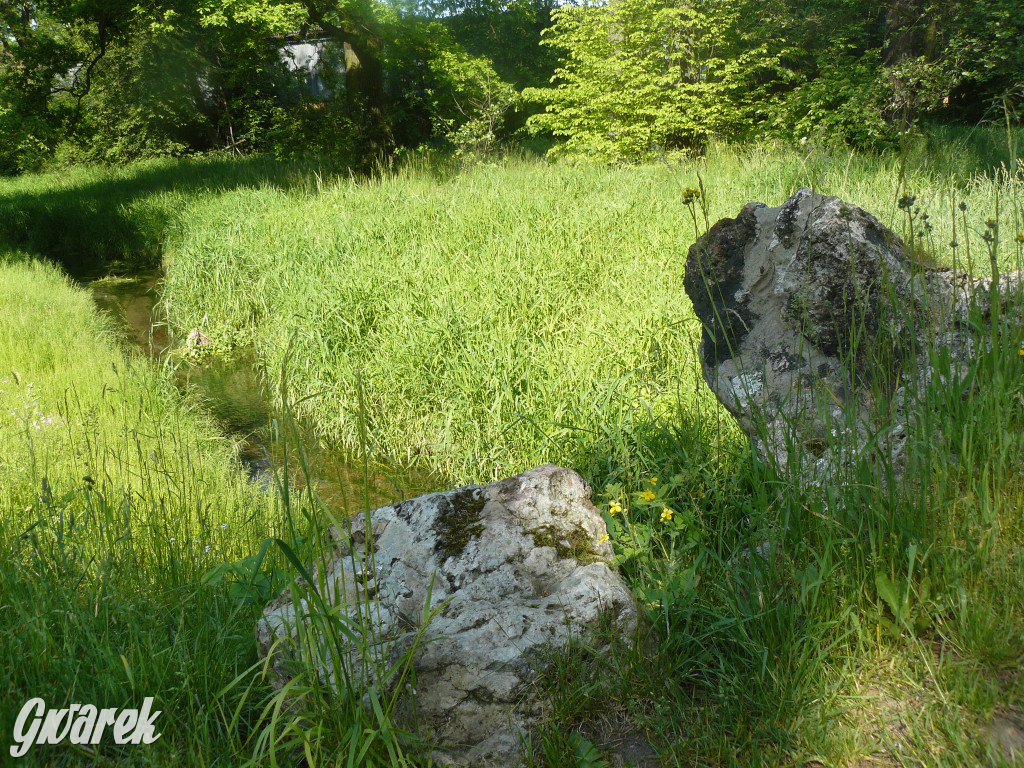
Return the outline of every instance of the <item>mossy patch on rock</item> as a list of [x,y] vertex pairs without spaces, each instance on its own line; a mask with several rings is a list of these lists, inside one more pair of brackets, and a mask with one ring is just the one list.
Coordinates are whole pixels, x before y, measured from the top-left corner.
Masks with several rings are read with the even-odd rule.
[[478,489],[467,488],[441,499],[436,520],[436,537],[434,551],[445,558],[456,557],[462,553],[471,539],[481,536],[484,525],[480,522],[486,499]]
[[550,525],[544,525],[529,530],[528,532],[533,538],[536,547],[553,547],[560,559],[572,558],[581,564],[585,564],[595,561],[599,556],[592,550],[590,536],[580,527],[576,527],[567,534]]

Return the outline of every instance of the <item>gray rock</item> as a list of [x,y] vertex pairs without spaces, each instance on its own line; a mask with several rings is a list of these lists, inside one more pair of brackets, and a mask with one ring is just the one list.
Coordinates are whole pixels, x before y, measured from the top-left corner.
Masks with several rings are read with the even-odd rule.
[[[366,643],[376,643],[382,658],[395,659],[422,630],[425,605],[441,610],[426,627],[414,661],[416,691],[413,698],[419,723],[442,750],[434,756],[441,762],[506,765],[516,757],[520,734],[546,709],[533,683],[549,652],[607,620],[629,639],[636,629],[637,607],[629,589],[611,567],[613,553],[603,519],[591,503],[591,489],[577,473],[549,464],[502,481],[419,497],[371,512],[374,559],[368,560],[364,515],[351,518],[351,530],[339,532],[336,556],[321,569],[325,600],[373,629],[372,637],[361,629]],[[278,685],[290,678],[294,663],[317,663],[321,679],[338,685],[338,670],[300,650],[295,641],[298,623],[306,623],[288,591],[266,609],[256,631],[261,655],[273,654],[273,671]],[[373,674],[350,647],[347,664],[357,680],[364,671],[376,686]]]
[[[733,414],[763,456],[794,477],[821,482],[846,465],[868,445],[888,453],[895,473],[903,472],[903,452],[914,408],[905,383],[925,384],[937,375],[948,381],[965,376],[965,362],[976,350],[977,341],[967,322],[974,302],[983,314],[990,312],[991,280],[970,280],[964,275],[912,264],[899,237],[861,208],[802,188],[777,209],[758,203],[746,205],[735,219],[721,219],[688,250],[684,287],[704,328],[700,353],[705,379],[721,403]],[[1021,275],[1004,276],[999,286],[1003,309],[1009,312],[1021,291]],[[949,360],[948,370],[934,371],[935,359]],[[948,356],[933,355],[944,347]],[[790,466],[799,457],[799,469]]]
[[195,350],[212,346],[212,340],[198,328],[194,328],[187,334],[185,345],[190,350]]

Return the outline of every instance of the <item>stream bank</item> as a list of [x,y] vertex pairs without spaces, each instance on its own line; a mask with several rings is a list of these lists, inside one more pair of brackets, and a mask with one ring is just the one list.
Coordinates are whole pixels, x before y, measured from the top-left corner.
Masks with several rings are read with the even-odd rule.
[[[195,398],[214,419],[222,433],[236,444],[239,466],[255,484],[269,490],[274,484],[274,470],[285,463],[285,448],[279,428],[285,421],[271,405],[266,380],[252,349],[236,351],[227,357],[209,355],[194,365],[175,352],[174,339],[160,306],[161,270],[151,270],[128,277],[107,277],[83,282],[102,312],[114,319],[126,342],[139,350],[155,364],[171,367],[174,384],[188,397]],[[312,437],[314,431],[300,422],[303,452],[308,462],[308,475],[316,479],[316,492],[331,510],[361,511],[367,498],[373,508],[439,489],[430,475],[403,474],[381,466],[371,467],[367,484],[361,464],[328,448]],[[305,475],[295,456],[294,445],[288,447],[291,480],[302,487]]]

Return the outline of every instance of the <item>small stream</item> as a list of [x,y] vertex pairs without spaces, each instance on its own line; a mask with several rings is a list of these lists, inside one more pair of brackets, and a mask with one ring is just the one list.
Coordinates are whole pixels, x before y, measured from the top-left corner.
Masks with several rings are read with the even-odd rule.
[[[275,434],[274,425],[281,423],[272,409],[253,351],[243,352],[224,359],[211,356],[201,364],[191,366],[181,363],[175,367],[173,378],[180,390],[196,395],[224,433],[237,442],[239,464],[252,481],[267,490],[274,485],[274,469],[284,462],[283,446]],[[364,484],[362,467],[307,438],[303,443],[318,495],[331,509],[355,511],[363,508],[365,490],[373,507],[394,502],[436,489],[438,483],[425,476],[412,476],[372,469],[368,487]],[[117,321],[129,340],[156,364],[163,364],[170,359],[171,336],[159,310],[161,271],[156,270],[125,278],[105,278],[85,282],[98,307]],[[293,465],[290,476],[298,486],[304,485],[303,474]],[[304,428],[304,434],[311,435],[312,431]]]

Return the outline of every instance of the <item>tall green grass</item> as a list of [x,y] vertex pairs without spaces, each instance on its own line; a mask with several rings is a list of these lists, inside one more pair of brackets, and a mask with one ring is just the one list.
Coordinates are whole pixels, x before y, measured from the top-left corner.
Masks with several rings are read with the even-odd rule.
[[110,328],[99,316],[88,293],[72,287],[54,268],[28,261],[0,264],[0,489],[0,612],[0,666],[6,671],[0,693],[0,731],[6,756],[16,715],[26,700],[39,695],[55,709],[76,702],[116,708],[140,705],[143,697],[156,696],[161,738],[150,748],[107,745],[79,749],[67,745],[34,749],[27,760],[50,765],[129,760],[142,764],[163,764],[188,758],[198,764],[216,764],[237,750],[218,691],[254,659],[253,607],[240,610],[225,590],[204,586],[200,579],[215,563],[249,556],[276,527],[270,504],[235,472],[228,443],[211,439],[211,425],[182,403],[147,360],[127,357],[115,348]]
[[[121,709],[140,706],[144,697],[153,697],[159,739],[151,745],[115,745],[108,734],[100,745],[33,746],[21,764],[56,765],[107,764],[274,765],[309,754],[331,762],[358,754],[356,765],[402,765],[417,742],[392,720],[412,650],[398,658],[396,690],[371,710],[363,709],[359,681],[337,658],[325,659],[339,685],[333,689],[300,671],[283,692],[276,694],[256,653],[255,626],[264,604],[286,587],[315,607],[303,612],[298,642],[322,649],[317,632],[338,638],[358,632],[368,647],[377,641],[368,615],[346,620],[317,605],[324,581],[285,572],[284,565],[303,569],[310,558],[322,563],[333,555],[326,524],[344,529],[345,511],[360,508],[360,499],[331,509],[316,496],[304,450],[296,450],[305,482],[297,488],[286,471],[275,474],[278,493],[262,494],[239,467],[231,443],[217,436],[214,424],[174,388],[167,373],[136,353],[122,353],[108,320],[100,317],[88,292],[74,286],[51,265],[7,253],[0,264],[0,396],[0,580],[0,666],[6,673],[0,696],[0,730],[5,765],[18,713],[27,700],[40,696],[52,710],[74,703]],[[286,413],[278,419],[286,457],[302,434]]]
[[[681,288],[686,251],[701,229],[754,199],[777,206],[800,186],[812,186],[875,212],[898,229],[905,228],[897,198],[911,193],[929,225],[920,240],[936,260],[949,259],[947,244],[956,237],[980,273],[988,265],[979,231],[962,234],[962,219],[977,223],[993,213],[1006,185],[996,177],[976,176],[957,186],[932,165],[909,166],[900,156],[836,155],[821,151],[723,147],[688,165],[617,169],[518,161],[456,173],[413,164],[374,180],[342,180],[318,190],[246,189],[189,205],[166,241],[168,317],[183,331],[196,326],[228,344],[252,342],[275,369],[294,336],[293,386],[300,396],[316,394],[304,412],[328,440],[349,448],[356,443],[353,393],[356,371],[364,376],[370,415],[369,436],[379,455],[402,462],[422,461],[458,481],[506,475],[554,459],[595,474],[612,461],[613,446],[630,441],[669,412],[681,410],[695,432],[720,425],[719,413],[696,371],[692,351],[700,329]],[[697,186],[699,177],[706,187],[707,217],[694,222],[681,201],[685,187]],[[1003,205],[1003,231],[1013,230],[1015,213]]]
[[[1024,602],[1015,550],[1021,544],[1022,388],[1024,370],[1009,330],[975,360],[971,388],[924,386],[916,393],[923,404],[905,484],[892,483],[885,465],[864,460],[818,491],[794,487],[755,459],[732,422],[709,397],[694,354],[699,328],[680,286],[686,249],[708,224],[755,199],[775,206],[805,185],[865,207],[912,241],[918,256],[939,264],[970,261],[976,275],[1019,267],[1020,183],[1004,171],[971,175],[927,155],[872,156],[805,150],[724,147],[689,165],[617,169],[515,161],[456,173],[415,163],[376,180],[344,180],[313,193],[246,189],[191,208],[166,245],[168,314],[182,331],[196,324],[228,343],[250,341],[273,363],[293,344],[292,386],[310,396],[305,416],[330,440],[349,446],[358,438],[354,378],[365,381],[372,446],[390,460],[426,462],[454,479],[484,480],[548,460],[579,468],[597,485],[623,570],[648,609],[657,652],[569,653],[555,675],[553,720],[529,744],[540,765],[585,764],[579,750],[602,739],[594,724],[621,717],[643,730],[670,762],[776,766],[816,759],[839,765],[872,755],[896,764],[999,764],[998,752],[984,738],[984,718],[1021,703]],[[682,203],[684,189],[702,183],[709,210],[694,220]],[[990,260],[987,218],[998,219],[1002,246]]]
[[[694,355],[699,328],[681,286],[686,249],[708,224],[755,199],[775,206],[802,185],[860,204],[906,236],[924,258],[941,263],[972,264],[977,274],[1020,265],[1021,180],[1005,172],[1015,160],[994,141],[950,136],[941,143],[909,142],[900,155],[834,153],[820,148],[719,147],[689,165],[617,169],[518,160],[466,170],[415,162],[370,180],[308,177],[286,188],[257,183],[177,198],[158,237],[167,268],[166,308],[179,333],[196,326],[226,345],[253,344],[271,370],[285,370],[293,398],[320,436],[354,449],[369,443],[376,457],[431,467],[450,479],[487,480],[549,459],[581,470],[594,484],[619,560],[650,620],[644,637],[603,650],[578,645],[557,656],[547,682],[553,709],[526,742],[534,765],[598,765],[613,753],[616,733],[652,742],[666,765],[694,765],[1006,765],[985,731],[995,713],[1014,718],[1024,707],[1024,484],[1024,365],[1019,328],[990,329],[963,388],[923,382],[916,391],[923,416],[908,447],[907,482],[892,483],[883,462],[864,460],[818,489],[795,486],[757,460],[733,423],[707,392]],[[255,738],[243,746],[268,759],[277,744],[288,760],[304,749],[324,758],[359,718],[318,685],[315,665],[297,685],[303,704],[299,717],[234,698]],[[213,762],[218,749],[242,749],[234,730],[208,727],[193,746]],[[702,181],[709,210],[694,220],[681,202],[684,190]],[[998,220],[999,249],[984,240],[989,216]],[[46,376],[67,376],[74,359],[53,362]],[[321,524],[330,516],[310,496],[307,514]],[[24,508],[39,492],[21,484]],[[361,724],[378,734],[389,730],[372,719]],[[76,335],[54,345],[54,351],[80,343]],[[898,204],[904,195],[916,197],[907,213]]]
[[52,260],[76,277],[95,277],[112,269],[123,272],[160,266],[163,238],[185,200],[208,197],[239,187],[271,187],[287,189],[315,186],[318,178],[329,178],[331,173],[347,171],[322,165],[318,160],[281,162],[260,158],[235,159],[153,160],[122,167],[81,166],[56,173],[16,177],[0,183],[0,244]]

